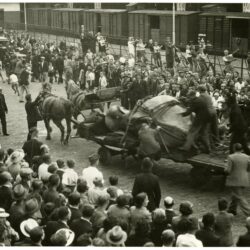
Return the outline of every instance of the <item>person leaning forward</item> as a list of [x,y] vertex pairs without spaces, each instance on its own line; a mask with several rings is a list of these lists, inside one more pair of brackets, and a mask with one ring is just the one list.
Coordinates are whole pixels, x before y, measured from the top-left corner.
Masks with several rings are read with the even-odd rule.
[[232,200],[229,208],[229,212],[235,215],[237,214],[237,209],[238,205],[239,205],[241,209],[246,216],[250,216],[250,207],[247,201],[243,195],[243,192],[246,187],[250,186],[249,180],[250,164],[250,157],[242,152],[242,145],[238,143],[237,142],[234,146],[235,150],[235,153],[229,155],[228,158],[228,164],[226,170],[225,168],[225,173],[228,174],[227,177],[226,182],[226,186],[230,187],[232,194]]
[[180,148],[179,149],[186,151],[190,150],[192,146],[196,148],[198,147],[195,144],[197,138],[200,137],[202,143],[204,147],[204,153],[210,153],[210,147],[209,136],[208,131],[211,119],[210,118],[211,116],[208,107],[208,105],[205,99],[201,97],[196,97],[196,92],[194,91],[190,91],[188,95],[189,95],[190,102],[189,107],[186,111],[181,114],[183,116],[187,116],[191,114],[191,113],[195,113],[195,117],[190,130],[188,133],[186,141],[184,145]]

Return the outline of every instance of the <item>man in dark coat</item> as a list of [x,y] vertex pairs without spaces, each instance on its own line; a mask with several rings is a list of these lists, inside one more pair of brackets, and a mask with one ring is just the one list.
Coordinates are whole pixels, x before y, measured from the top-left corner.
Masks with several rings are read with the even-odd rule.
[[250,247],[250,218],[249,216],[246,220],[246,224],[247,232],[244,234],[239,236],[239,238],[236,245],[238,247]]
[[4,136],[8,136],[9,134],[7,132],[6,115],[8,112],[8,110],[5,99],[4,94],[2,94],[2,90],[0,87],[0,116],[2,128],[2,132]]
[[51,246],[52,245],[51,240],[51,236],[55,233],[60,229],[65,228],[69,228],[68,223],[69,219],[70,221],[71,213],[68,207],[64,206],[65,207],[60,207],[58,211],[58,221],[51,221],[47,222],[45,229],[45,238],[43,244],[43,245],[47,246]]
[[70,226],[70,228],[75,234],[75,238],[74,245],[75,245],[77,240],[80,235],[85,234],[92,234],[92,223],[90,222],[90,218],[91,218],[94,212],[94,208],[90,205],[84,205],[82,208],[82,217],[73,221]]
[[25,96],[26,100],[25,108],[27,116],[28,130],[31,131],[29,130],[33,127],[37,127],[37,121],[38,115],[37,106],[38,104],[36,99],[33,103],[32,100],[31,94],[29,94]]
[[174,49],[170,41],[166,41],[165,46],[166,54],[166,58],[167,68],[172,69],[174,64]]
[[147,157],[143,159],[142,166],[142,171],[144,172],[136,176],[133,187],[132,192],[133,197],[134,197],[138,194],[144,192],[147,194],[149,200],[148,207],[147,207],[149,211],[153,211],[155,209],[159,207],[161,198],[161,191],[159,183],[158,177],[152,173],[153,161],[149,158]]
[[202,221],[203,225],[203,228],[197,231],[196,234],[196,238],[202,241],[204,247],[218,247],[219,245],[219,238],[216,236],[214,231],[215,217],[213,213],[205,213],[207,214],[203,215]]
[[34,156],[40,156],[42,152],[41,147],[44,144],[38,140],[38,129],[35,127],[29,131],[31,139],[25,142],[22,148],[24,151],[25,155],[24,159],[30,164],[32,163],[32,160]]
[[208,130],[209,129],[209,125],[211,121],[211,117],[207,101],[203,98],[200,96],[201,97],[196,97],[196,92],[194,91],[190,91],[188,95],[190,100],[189,108],[188,108],[186,112],[182,113],[182,116],[187,116],[191,114],[192,112],[196,115],[193,122],[185,143],[180,149],[185,151],[189,151],[192,147],[198,148],[197,147],[195,143],[199,137],[204,147],[204,153],[209,153],[210,151],[210,146]]
[[250,155],[250,151],[247,144],[246,134],[247,130],[247,125],[240,108],[236,102],[236,97],[234,93],[232,94],[228,94],[227,99],[227,104],[229,107],[229,115],[230,127],[229,132],[231,132],[230,151],[230,153],[233,153],[233,145],[236,143],[240,143],[243,147],[244,152],[249,155]]
[[58,84],[61,83],[63,83],[63,79],[62,77],[64,69],[64,61],[62,56],[61,55],[57,55],[56,57],[55,64],[55,71],[58,71],[59,76],[58,80]]
[[37,51],[35,51],[33,56],[32,57],[31,63],[32,65],[32,81],[40,79],[39,78],[39,56],[37,55]]

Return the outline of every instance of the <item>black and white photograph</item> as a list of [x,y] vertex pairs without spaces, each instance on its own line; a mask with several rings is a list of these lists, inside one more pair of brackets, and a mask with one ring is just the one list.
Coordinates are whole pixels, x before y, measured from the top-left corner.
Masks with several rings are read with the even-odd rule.
[[250,247],[250,2],[192,2],[142,2],[105,1],[95,2],[0,2],[0,246],[21,247],[180,247]]

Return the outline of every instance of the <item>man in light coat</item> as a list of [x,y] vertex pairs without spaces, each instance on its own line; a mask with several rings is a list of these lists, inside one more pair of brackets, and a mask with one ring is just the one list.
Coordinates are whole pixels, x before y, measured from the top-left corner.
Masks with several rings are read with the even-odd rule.
[[250,215],[250,207],[246,199],[244,198],[243,193],[244,189],[250,185],[249,181],[250,161],[250,157],[242,152],[242,145],[238,143],[234,144],[235,151],[234,153],[229,155],[228,158],[228,165],[225,171],[228,174],[226,182],[226,186],[230,187],[232,194],[232,200],[229,208],[229,212],[235,215],[237,214],[237,206],[239,205],[245,215],[248,216]]

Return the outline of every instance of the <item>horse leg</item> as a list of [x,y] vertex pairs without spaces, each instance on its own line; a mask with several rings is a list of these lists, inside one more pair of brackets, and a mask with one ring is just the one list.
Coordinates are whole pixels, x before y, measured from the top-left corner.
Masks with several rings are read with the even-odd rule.
[[50,119],[48,118],[44,118],[44,121],[47,132],[47,135],[46,140],[51,140],[51,136],[52,128],[50,126]]
[[61,143],[63,144],[64,143],[64,139],[65,129],[61,122],[61,120],[53,120],[54,124],[60,129],[61,133]]
[[66,119],[67,132],[66,137],[64,141],[64,144],[67,145],[68,144],[69,136],[70,138],[71,128],[71,119],[69,118],[70,119]]

